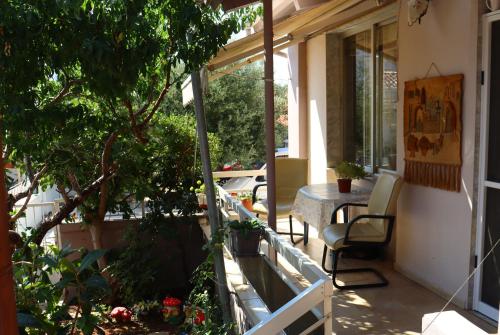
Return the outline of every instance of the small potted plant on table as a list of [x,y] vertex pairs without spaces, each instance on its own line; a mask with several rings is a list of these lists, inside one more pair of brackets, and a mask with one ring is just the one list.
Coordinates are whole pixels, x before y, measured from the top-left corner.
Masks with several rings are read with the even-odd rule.
[[239,195],[239,199],[244,207],[251,212],[253,211],[252,196],[252,194],[250,193],[241,193],[243,194]]
[[352,162],[342,161],[335,169],[336,174],[339,192],[344,193],[351,193],[351,184],[353,179],[358,179],[362,178],[366,176],[366,172],[364,171],[364,167],[358,164]]
[[231,242],[233,251],[236,256],[254,256],[258,255],[260,241],[263,231],[264,225],[260,220],[256,219],[251,219],[253,220],[233,221],[229,223],[230,233]]

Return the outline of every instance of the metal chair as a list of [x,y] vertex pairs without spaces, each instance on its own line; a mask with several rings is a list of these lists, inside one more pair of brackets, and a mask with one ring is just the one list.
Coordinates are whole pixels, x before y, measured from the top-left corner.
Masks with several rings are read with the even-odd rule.
[[[307,185],[308,173],[308,163],[307,159],[291,158],[276,158],[275,162],[276,176],[276,217],[281,218],[288,217],[289,223],[290,231],[286,232],[277,232],[280,234],[285,234],[290,235],[291,243],[296,244],[302,240],[306,245],[308,242],[308,224],[304,221],[304,233],[294,233],[293,228],[291,211],[297,191],[302,187]],[[259,187],[266,186],[266,182],[255,186],[252,193],[253,211],[259,216],[268,214],[268,205],[266,200],[261,200],[257,201],[256,195]],[[293,236],[302,236],[302,238],[296,240]]]
[[[346,203],[339,205],[334,211],[332,215],[331,224],[323,230],[323,240],[325,243],[322,260],[322,264],[323,270],[332,274],[333,285],[340,289],[346,289],[376,287],[380,287],[388,285],[388,281],[377,269],[369,268],[338,269],[338,260],[339,256],[343,251],[359,249],[370,247],[378,247],[386,245],[390,242],[394,224],[397,201],[402,184],[402,179],[398,176],[390,174],[384,174],[379,176],[370,197],[368,204]],[[345,285],[341,285],[336,282],[336,276],[340,273],[359,273],[362,272],[370,272],[376,275],[381,281],[373,283]],[[337,223],[337,214],[339,210],[343,210],[347,214],[349,207],[367,207],[367,214],[359,215],[349,220],[344,219],[347,223]],[[325,269],[326,256],[329,248],[331,249],[332,261],[332,271]]]

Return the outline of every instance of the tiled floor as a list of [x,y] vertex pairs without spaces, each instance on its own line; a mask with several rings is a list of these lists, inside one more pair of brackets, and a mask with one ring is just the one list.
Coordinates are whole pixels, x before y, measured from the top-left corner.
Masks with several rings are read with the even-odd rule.
[[[342,259],[338,267],[345,267],[352,266],[354,261],[363,266],[374,266],[383,272],[390,283],[388,287],[366,289],[348,290],[342,291],[335,289],[333,298],[334,334],[343,335],[366,334],[420,334],[423,314],[439,312],[446,303],[444,299],[392,269],[390,262],[376,261],[364,261],[349,259]],[[295,245],[307,254],[320,265],[323,248],[323,243],[317,237],[317,233],[311,228],[309,244],[305,247],[302,242]],[[484,321],[471,312],[462,310],[452,304],[446,309],[456,311],[490,334],[496,334],[496,328],[490,324]],[[288,231],[288,220],[279,220],[278,225],[278,230]],[[297,232],[303,231],[303,226],[297,221],[294,225]],[[358,280],[371,279],[366,277],[349,278]],[[344,276],[338,278],[348,280]]]

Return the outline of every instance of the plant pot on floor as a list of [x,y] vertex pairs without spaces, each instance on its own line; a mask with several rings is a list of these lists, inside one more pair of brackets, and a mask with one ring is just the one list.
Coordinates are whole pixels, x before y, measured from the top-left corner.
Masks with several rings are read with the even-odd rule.
[[257,256],[259,253],[260,240],[262,235],[262,231],[260,229],[258,230],[249,231],[231,230],[230,234],[232,249],[235,256]]
[[351,191],[351,186],[352,180],[350,179],[337,179],[338,187],[340,193],[350,193]]

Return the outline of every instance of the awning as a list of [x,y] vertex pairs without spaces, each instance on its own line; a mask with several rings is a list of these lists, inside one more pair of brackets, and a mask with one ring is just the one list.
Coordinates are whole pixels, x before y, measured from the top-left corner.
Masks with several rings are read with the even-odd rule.
[[[369,4],[369,7],[374,7],[376,1],[350,0],[333,0],[314,8],[291,17],[279,23],[275,24],[273,29],[274,35],[274,46],[275,50],[281,50],[293,44],[298,43],[322,28],[330,24],[333,17],[345,10],[364,2]],[[208,70],[213,71],[243,59],[257,56],[263,54],[263,32],[261,31],[231,43],[222,48],[217,55],[208,63]]]
[[[359,19],[372,13],[387,7],[397,5],[396,0],[387,0],[378,6],[376,1],[356,0],[333,0],[309,10],[301,12],[275,24],[273,28],[274,38],[274,49],[275,53],[282,50],[328,31],[332,30],[350,23],[358,23]],[[231,72],[245,65],[262,59],[264,55],[263,38],[263,32],[261,31],[248,36],[228,44],[222,48],[214,58],[209,62],[207,67],[210,72],[209,77],[210,80],[220,77],[217,73],[223,73]],[[219,70],[228,66],[224,71]]]
[[[274,52],[277,53],[282,50],[316,36],[340,27],[349,26],[358,24],[371,14],[385,8],[397,6],[396,0],[387,0],[378,6],[376,1],[358,0],[332,0],[313,8],[296,14],[274,25]],[[207,64],[208,74],[208,80],[214,80],[239,69],[246,65],[264,59],[263,32],[261,31],[235,41],[224,46],[212,60]],[[183,84],[183,103],[188,104],[192,100],[190,82],[190,77]]]

